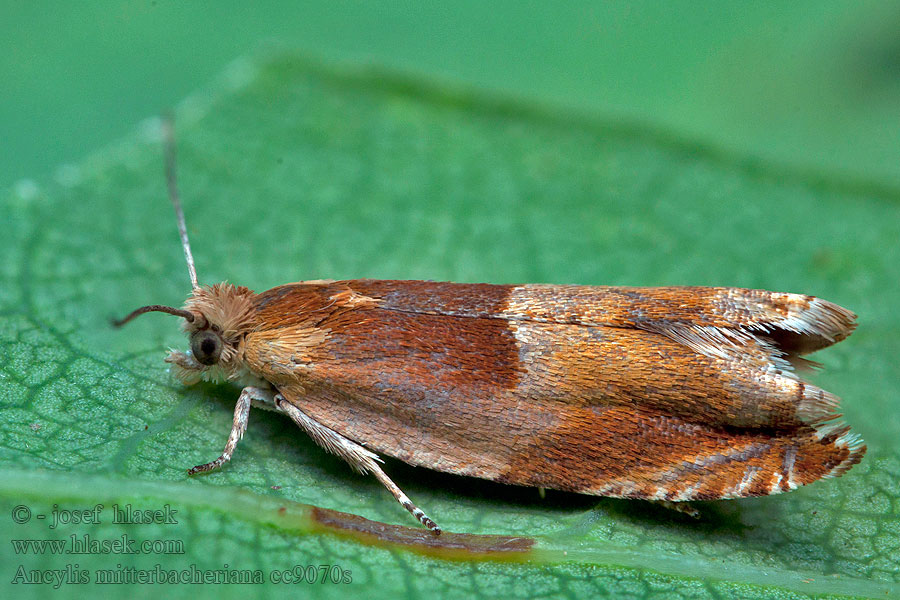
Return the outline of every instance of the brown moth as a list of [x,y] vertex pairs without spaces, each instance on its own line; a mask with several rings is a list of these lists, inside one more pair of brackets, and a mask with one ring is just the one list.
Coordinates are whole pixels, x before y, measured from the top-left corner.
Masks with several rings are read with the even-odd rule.
[[725,499],[778,493],[846,472],[867,451],[861,440],[838,420],[838,397],[799,378],[795,367],[812,364],[800,357],[845,339],[855,328],[855,314],[830,302],[806,295],[724,287],[619,287],[563,285],[501,285],[395,280],[300,281],[259,293],[231,284],[199,286],[175,183],[174,143],[167,123],[167,178],[193,288],[183,308],[154,305],[139,308],[116,324],[121,325],[143,312],[160,311],[182,317],[191,352],[171,351],[166,359],[179,379],[189,385],[202,380],[243,385],[236,407],[232,431],[219,459],[191,468],[189,474],[215,469],[229,460],[247,425],[251,405],[285,413],[317,443],[361,473],[371,473],[424,525],[437,534],[442,530],[400,490],[380,467],[379,453],[430,469],[506,483],[614,497],[670,501]]

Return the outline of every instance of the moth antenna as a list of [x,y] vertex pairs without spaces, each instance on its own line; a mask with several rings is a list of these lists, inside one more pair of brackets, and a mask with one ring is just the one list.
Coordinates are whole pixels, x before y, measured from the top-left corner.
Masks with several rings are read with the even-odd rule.
[[182,317],[188,321],[193,322],[195,318],[191,312],[177,308],[161,305],[147,305],[134,310],[124,318],[117,320],[112,320],[113,327],[120,327],[139,315],[149,312],[162,312]]
[[165,115],[162,122],[165,147],[165,170],[169,196],[174,208],[179,232],[188,268],[193,290],[197,290],[199,286],[194,261],[189,242],[184,215],[177,190],[176,165],[176,146],[174,132],[174,117],[170,115]]

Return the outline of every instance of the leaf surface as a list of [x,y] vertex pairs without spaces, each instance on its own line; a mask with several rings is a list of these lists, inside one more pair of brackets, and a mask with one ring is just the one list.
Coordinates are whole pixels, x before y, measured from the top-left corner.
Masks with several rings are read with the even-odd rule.
[[[230,429],[236,388],[206,385],[184,388],[171,380],[162,361],[167,347],[186,347],[173,317],[145,316],[117,332],[108,321],[146,303],[180,304],[190,288],[165,188],[157,123],[151,120],[137,135],[85,160],[59,183],[5,194],[0,208],[5,233],[0,271],[0,504],[5,544],[1,571],[15,597],[41,596],[57,570],[65,571],[64,593],[76,595],[90,586],[70,581],[81,571],[128,578],[129,569],[260,573],[267,582],[298,566],[334,565],[351,574],[352,583],[209,585],[219,595],[342,597],[347,592],[375,597],[532,597],[703,598],[883,597],[897,593],[900,576],[900,462],[897,449],[900,336],[895,313],[900,297],[900,194],[889,189],[755,166],[654,133],[373,69],[357,70],[278,54],[238,64],[214,87],[187,99],[177,112],[180,187],[201,282],[236,282],[260,291],[293,280],[354,277],[634,285],[731,285],[811,293],[859,312],[861,326],[850,339],[816,356],[828,366],[814,381],[843,397],[845,418],[867,441],[870,453],[848,475],[775,497],[701,504],[699,522],[649,504],[509,487],[417,469],[389,459],[385,470],[448,531],[535,540],[526,553],[436,554],[416,545],[324,527],[309,504],[404,526],[413,522],[374,478],[357,476],[278,415],[252,410],[248,432],[226,468],[189,479],[184,469],[218,456]],[[180,540],[182,553],[148,552],[65,555],[13,544],[11,540],[66,540],[77,539]],[[196,585],[102,586],[105,595],[191,597]],[[176,523],[113,524],[113,505],[174,512]],[[102,503],[100,523],[62,523],[52,530],[53,508],[83,511]],[[18,573],[50,578],[44,585],[16,585]]]

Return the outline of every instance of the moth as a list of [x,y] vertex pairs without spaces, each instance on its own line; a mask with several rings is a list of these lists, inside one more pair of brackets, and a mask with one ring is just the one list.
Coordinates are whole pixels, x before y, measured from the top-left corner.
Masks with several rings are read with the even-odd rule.
[[382,471],[380,454],[417,466],[504,483],[604,496],[678,502],[778,494],[821,479],[839,476],[861,460],[867,448],[840,420],[838,397],[803,380],[797,371],[812,364],[802,356],[845,339],[855,329],[855,313],[814,296],[727,287],[634,287],[558,285],[503,285],[361,279],[299,281],[261,292],[226,283],[199,285],[175,181],[175,150],[171,123],[165,124],[167,181],[193,289],[183,308],[155,305],[141,307],[114,324],[121,325],[141,314],[157,311],[181,317],[191,350],[170,352],[166,359],[176,377],[189,386],[201,380],[241,385],[230,435],[219,458],[189,469],[190,474],[213,470],[228,462],[246,429],[251,405],[284,413],[323,448],[347,461],[356,472],[373,474],[418,521],[437,535],[442,530]]

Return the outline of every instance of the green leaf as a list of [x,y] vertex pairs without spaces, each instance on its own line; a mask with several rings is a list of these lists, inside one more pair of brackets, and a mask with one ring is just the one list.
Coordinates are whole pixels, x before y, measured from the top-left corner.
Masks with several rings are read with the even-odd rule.
[[[252,410],[248,431],[227,467],[189,479],[184,469],[218,456],[230,429],[236,388],[206,385],[184,388],[171,380],[162,361],[166,347],[186,347],[175,318],[144,316],[123,330],[112,330],[108,320],[147,302],[179,305],[190,289],[162,173],[157,123],[64,173],[61,181],[34,190],[25,185],[3,197],[0,279],[0,502],[3,543],[28,539],[171,540],[145,554],[90,553],[71,556],[7,546],[0,561],[4,584],[15,597],[43,596],[61,576],[67,596],[93,589],[110,596],[277,595],[405,597],[618,597],[883,597],[897,592],[900,579],[900,457],[897,449],[900,334],[895,316],[900,282],[900,191],[758,165],[649,132],[379,71],[313,64],[288,54],[236,65],[212,90],[187,99],[177,112],[180,185],[201,282],[228,280],[259,290],[300,279],[368,277],[470,281],[648,285],[735,285],[815,294],[858,311],[861,327],[851,338],[817,357],[828,365],[815,381],[844,397],[845,418],[868,441],[869,453],[849,474],[780,496],[702,504],[698,522],[650,504],[510,487],[418,469],[388,459],[385,470],[448,531],[532,538],[535,546],[520,552],[430,552],[423,543],[399,543],[394,534],[370,535],[324,524],[309,504],[408,527],[415,524],[374,478],[357,476],[278,415]],[[75,583],[79,576],[139,577],[134,568],[158,572],[259,571],[266,580],[296,566],[335,565],[352,583],[99,586]],[[114,524],[112,504],[168,512],[177,523]],[[54,506],[70,519],[102,502],[99,522],[52,524]],[[20,585],[21,578],[40,578],[42,585]]]

